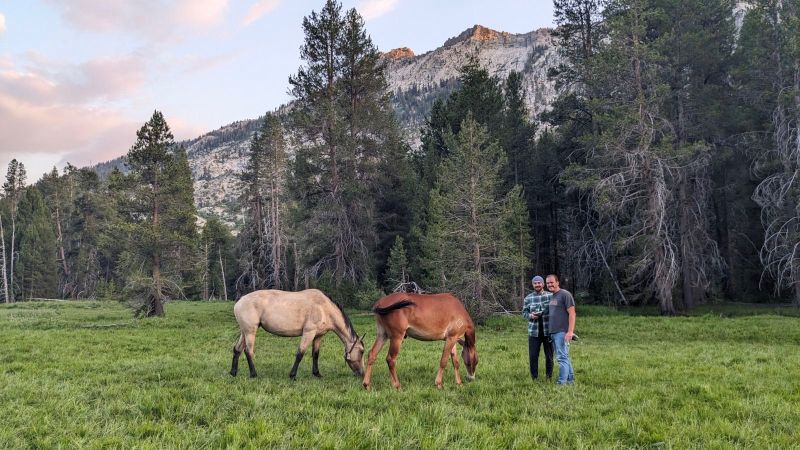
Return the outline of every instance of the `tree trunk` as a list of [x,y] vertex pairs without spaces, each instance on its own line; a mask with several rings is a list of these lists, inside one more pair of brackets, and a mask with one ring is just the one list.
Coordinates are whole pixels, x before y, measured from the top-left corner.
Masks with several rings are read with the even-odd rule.
[[683,206],[680,210],[679,217],[679,236],[681,243],[681,276],[683,300],[683,306],[686,310],[692,308],[696,300],[694,296],[694,278],[691,265],[692,253],[692,243],[690,237],[692,230],[690,224],[689,211],[686,206],[690,200],[687,192],[688,174],[684,174],[679,181],[679,204]]
[[9,259],[10,264],[9,277],[8,289],[11,302],[13,302],[15,298],[14,287],[15,267],[14,269],[15,251],[15,234],[16,222],[15,218],[16,214],[16,205],[12,209],[12,228],[11,245]]
[[204,258],[205,264],[204,263],[203,283],[203,300],[208,302],[209,298],[209,290],[208,286],[209,282],[209,278],[208,261],[209,258],[208,245],[207,241],[204,245]]
[[[155,316],[164,316],[164,310],[162,301],[163,295],[163,288],[161,276],[160,259],[160,248],[156,248],[153,254],[153,278],[154,290],[151,301],[151,308],[149,308],[148,315]],[[158,200],[159,192],[158,178],[155,179],[153,191],[154,198],[153,209],[153,228],[155,236],[160,237],[159,222],[159,209],[160,205]]]
[[5,239],[4,234],[4,229],[2,223],[2,216],[0,216],[0,245],[2,248],[2,279],[3,283],[4,303],[10,303],[11,301],[9,294],[7,274]]
[[[56,222],[57,240],[59,248],[60,255],[62,263],[62,267],[65,275],[65,277],[69,277],[70,273],[67,263],[67,261],[63,244],[63,236],[62,229],[60,221],[60,214],[58,206],[56,206]],[[58,198],[55,199],[58,201]]]
[[224,300],[227,301],[228,299],[226,281],[223,261],[222,256],[222,251],[220,246],[218,246],[219,263],[221,275],[221,280],[222,288],[224,296]]

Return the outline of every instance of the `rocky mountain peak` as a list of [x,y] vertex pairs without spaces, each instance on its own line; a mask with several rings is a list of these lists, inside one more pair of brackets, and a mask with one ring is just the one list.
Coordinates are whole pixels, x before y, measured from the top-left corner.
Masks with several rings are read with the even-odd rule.
[[406,47],[399,48],[393,49],[383,55],[390,60],[395,60],[407,58],[411,58],[415,56],[415,54],[410,48]]
[[510,33],[496,31],[478,24],[477,24],[470,28],[469,28],[457,36],[449,39],[444,44],[444,48],[458,43],[468,41],[477,42],[494,41],[509,37]]

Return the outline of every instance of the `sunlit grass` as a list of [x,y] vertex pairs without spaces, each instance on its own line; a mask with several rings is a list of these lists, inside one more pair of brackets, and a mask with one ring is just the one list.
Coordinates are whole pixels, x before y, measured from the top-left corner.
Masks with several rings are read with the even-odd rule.
[[[134,320],[129,310],[117,303],[55,302],[0,305],[0,448],[110,447],[179,448],[303,447],[482,448],[536,447],[785,448],[798,445],[796,430],[800,424],[800,348],[800,325],[795,317],[772,315],[747,315],[739,308],[734,317],[709,311],[698,316],[669,318],[627,315],[600,307],[579,307],[578,332],[582,340],[572,346],[577,384],[568,388],[529,379],[524,321],[516,317],[495,317],[478,330],[479,367],[476,381],[457,389],[450,368],[445,373],[445,389],[439,392],[432,383],[442,344],[406,340],[397,363],[403,391],[391,389],[383,350],[374,372],[372,392],[365,392],[342,360],[342,345],[332,333],[324,339],[320,363],[323,379],[311,377],[310,357],[302,362],[296,382],[287,379],[298,340],[270,336],[262,331],[257,337],[255,361],[260,378],[248,379],[244,358],[237,379],[228,376],[232,345],[238,333],[230,303],[181,302],[169,304],[165,319]],[[353,311],[354,326],[371,342],[374,338],[374,319]]]

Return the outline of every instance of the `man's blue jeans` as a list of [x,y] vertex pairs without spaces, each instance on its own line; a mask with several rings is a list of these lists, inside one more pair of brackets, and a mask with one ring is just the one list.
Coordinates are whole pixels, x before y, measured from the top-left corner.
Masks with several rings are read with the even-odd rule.
[[569,355],[569,347],[565,342],[565,332],[559,332],[551,335],[559,367],[559,372],[557,384],[572,384],[574,381],[574,373],[571,361]]

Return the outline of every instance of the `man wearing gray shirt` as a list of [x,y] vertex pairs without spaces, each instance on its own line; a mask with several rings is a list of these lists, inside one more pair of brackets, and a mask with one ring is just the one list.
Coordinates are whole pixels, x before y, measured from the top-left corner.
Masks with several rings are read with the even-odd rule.
[[559,373],[557,384],[574,384],[574,373],[569,354],[569,342],[573,339],[576,314],[574,298],[570,292],[560,288],[560,283],[556,274],[547,275],[546,282],[547,289],[553,294],[549,304],[549,329],[559,367]]

